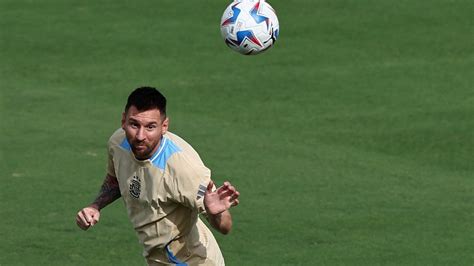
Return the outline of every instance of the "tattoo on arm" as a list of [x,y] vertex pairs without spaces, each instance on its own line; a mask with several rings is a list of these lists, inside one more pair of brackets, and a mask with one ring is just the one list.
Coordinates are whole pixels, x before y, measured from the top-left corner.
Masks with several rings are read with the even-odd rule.
[[107,174],[101,188],[99,193],[93,204],[96,204],[99,208],[99,210],[103,208],[117,199],[121,196],[118,182],[116,178],[116,177]]

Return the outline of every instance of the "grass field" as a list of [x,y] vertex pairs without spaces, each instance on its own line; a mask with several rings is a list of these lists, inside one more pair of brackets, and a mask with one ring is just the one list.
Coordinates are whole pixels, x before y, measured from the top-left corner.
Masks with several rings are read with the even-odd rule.
[[120,115],[127,96],[132,89],[142,85],[157,86],[168,96],[171,130],[189,141],[200,153],[218,183],[230,179],[241,191],[241,205],[233,210],[234,230],[229,236],[216,235],[228,265],[474,265],[474,37],[472,0],[333,0],[269,1],[278,12],[281,34],[276,46],[264,54],[253,57],[241,56],[227,48],[220,38],[219,19],[229,1],[143,1],[0,0],[0,265],[144,265],[140,247],[121,200],[103,210],[100,224],[85,233],[75,226],[75,213],[95,198],[105,173],[107,139],[120,124]]

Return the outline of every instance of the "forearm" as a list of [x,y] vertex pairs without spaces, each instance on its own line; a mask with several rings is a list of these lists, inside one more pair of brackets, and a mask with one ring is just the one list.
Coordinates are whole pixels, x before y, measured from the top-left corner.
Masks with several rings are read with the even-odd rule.
[[117,199],[121,196],[118,182],[116,178],[116,177],[107,174],[102,185],[98,195],[97,197],[91,205],[92,206],[97,209],[100,210],[111,203]]
[[223,212],[216,215],[207,214],[209,215],[207,215],[209,223],[217,230],[223,234],[227,234],[231,231],[232,227],[232,218],[230,212],[227,210]]

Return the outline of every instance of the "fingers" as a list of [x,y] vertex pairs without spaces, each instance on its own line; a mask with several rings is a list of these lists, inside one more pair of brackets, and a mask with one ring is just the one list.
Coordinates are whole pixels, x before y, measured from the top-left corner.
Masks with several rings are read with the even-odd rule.
[[87,221],[85,216],[84,215],[84,210],[80,210],[82,211],[79,211],[76,217],[76,223],[82,230],[86,230],[90,227],[90,223]]
[[238,201],[238,198],[240,194],[238,191],[235,191],[235,193],[233,193],[230,197],[229,201],[231,202]]
[[238,199],[234,200],[232,203],[231,201],[231,206],[234,207],[238,205],[239,204],[239,200]]
[[240,192],[236,190],[237,189],[228,182],[224,182],[224,183],[217,191],[218,194],[220,199],[225,199],[223,200],[227,201],[230,206],[230,207],[237,206],[239,203],[238,197],[240,196]]
[[219,195],[227,191],[231,188],[234,190],[236,189],[230,184],[230,182],[225,181],[227,182],[224,182],[222,186],[220,186],[217,190],[217,192]]
[[208,183],[207,190],[208,192],[212,192],[212,190],[214,186],[214,182],[212,180]]
[[94,214],[94,215],[90,217],[93,219],[91,219],[89,223],[90,223],[90,226],[95,226],[93,225],[97,224],[98,220],[98,215]]
[[76,223],[81,229],[86,230],[97,223],[99,221],[100,213],[97,209],[87,207],[78,212],[78,213],[76,217]]
[[240,193],[237,191],[235,191],[230,197],[229,201],[231,206],[232,207],[237,206],[239,203],[238,196],[239,198]]
[[237,192],[234,186],[232,186],[229,182],[225,182],[224,185],[219,188],[217,192],[220,197],[221,198],[222,198],[234,195]]
[[91,215],[87,209],[83,209],[82,212],[83,216],[85,220],[88,224],[91,224],[92,220],[93,219]]

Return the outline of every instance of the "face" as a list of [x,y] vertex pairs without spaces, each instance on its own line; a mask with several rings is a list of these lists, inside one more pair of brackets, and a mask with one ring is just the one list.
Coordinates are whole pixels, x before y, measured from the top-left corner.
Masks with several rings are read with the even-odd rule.
[[168,118],[163,120],[158,109],[154,109],[141,112],[137,110],[136,106],[131,106],[126,113],[123,113],[122,118],[122,127],[126,134],[127,139],[135,156],[139,160],[145,160],[150,158],[157,151],[162,137],[168,130]]

